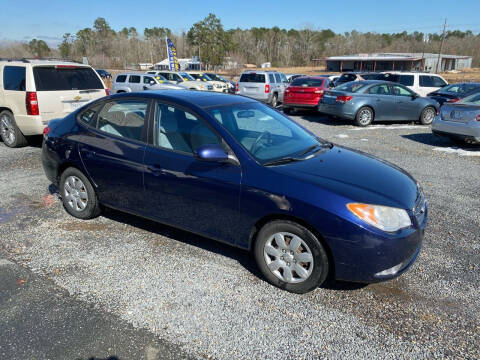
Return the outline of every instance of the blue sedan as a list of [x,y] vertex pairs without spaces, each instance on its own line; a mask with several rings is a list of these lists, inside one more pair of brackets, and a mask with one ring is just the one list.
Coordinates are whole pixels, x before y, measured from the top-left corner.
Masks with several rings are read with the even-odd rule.
[[324,93],[323,97],[318,106],[318,111],[325,114],[347,119],[353,120],[356,125],[361,126],[367,126],[376,121],[419,121],[425,125],[431,124],[439,108],[439,104],[433,99],[422,97],[401,84],[392,83],[387,81],[371,80],[365,80],[346,83]]
[[374,282],[394,278],[410,267],[419,254],[427,218],[427,208],[424,195],[417,182],[405,171],[380,159],[324,141],[276,110],[249,98],[233,95],[171,90],[167,92],[150,92],[113,95],[91,103],[61,119],[51,121],[45,131],[42,155],[43,166],[48,179],[58,186],[67,212],[81,220],[99,216],[102,206],[114,208],[170,225],[251,251],[262,274],[271,284],[292,292],[303,293],[312,290],[329,278],[363,282]]

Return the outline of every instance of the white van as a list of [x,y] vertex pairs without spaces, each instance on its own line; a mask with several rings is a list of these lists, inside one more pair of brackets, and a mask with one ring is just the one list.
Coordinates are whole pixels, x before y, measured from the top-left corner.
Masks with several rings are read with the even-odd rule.
[[383,80],[391,81],[399,83],[407,87],[421,96],[426,96],[430,93],[435,91],[449,84],[444,78],[439,75],[427,73],[405,72],[391,72],[385,72]]
[[56,118],[62,118],[82,106],[91,101],[109,94],[101,78],[90,66],[79,63],[54,60],[25,59],[19,60],[9,60],[1,59],[0,64],[0,136],[6,146],[13,147],[20,147],[28,144],[25,136],[42,134],[49,120]]

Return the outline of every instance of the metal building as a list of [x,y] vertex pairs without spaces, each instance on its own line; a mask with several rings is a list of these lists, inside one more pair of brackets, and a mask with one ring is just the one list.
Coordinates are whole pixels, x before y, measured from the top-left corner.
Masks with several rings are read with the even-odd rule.
[[440,65],[438,71],[459,70],[466,68],[471,68],[472,61],[472,57],[468,56],[454,55],[437,54],[429,53],[376,53],[374,54],[361,54],[345,56],[335,56],[326,58],[326,70],[339,72],[348,71],[414,71],[435,72],[438,60],[440,57]]

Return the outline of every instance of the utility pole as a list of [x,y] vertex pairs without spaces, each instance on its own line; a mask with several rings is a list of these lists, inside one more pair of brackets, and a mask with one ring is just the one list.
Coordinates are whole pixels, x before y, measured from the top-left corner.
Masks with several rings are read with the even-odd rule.
[[443,50],[443,47],[445,38],[445,34],[446,28],[447,20],[446,18],[443,27],[442,37],[441,41],[440,48],[437,61],[436,68],[436,73],[438,73],[439,65],[439,64],[441,60],[441,54]]

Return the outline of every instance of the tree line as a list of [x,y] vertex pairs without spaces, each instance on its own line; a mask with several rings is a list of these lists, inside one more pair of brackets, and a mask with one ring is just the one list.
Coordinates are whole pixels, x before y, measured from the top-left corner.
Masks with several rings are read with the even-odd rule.
[[[145,28],[142,33],[134,27],[125,27],[118,31],[113,30],[104,18],[97,18],[92,26],[79,30],[75,34],[65,33],[58,48],[50,48],[45,41],[36,39],[24,44],[15,42],[0,46],[0,57],[43,57],[54,56],[81,61],[83,57],[88,57],[89,63],[98,67],[123,69],[135,66],[140,63],[155,63],[166,58],[165,36],[171,38],[175,44],[180,57],[199,56],[202,62],[210,68],[220,67],[227,60],[240,66],[247,63],[259,65],[264,62],[269,62],[274,66],[309,66],[312,59],[319,59],[329,56],[379,52],[415,52],[438,53],[441,41],[441,34],[417,32],[384,33],[351,31],[343,33],[336,33],[329,29],[320,30],[311,28],[291,29],[256,27],[245,29],[240,28],[225,30],[220,19],[213,14],[209,14],[206,18],[192,25],[188,32],[174,33],[167,27],[160,27]],[[480,34],[475,34],[471,31],[452,30],[446,33],[443,53],[473,56],[473,66],[480,66]]]

